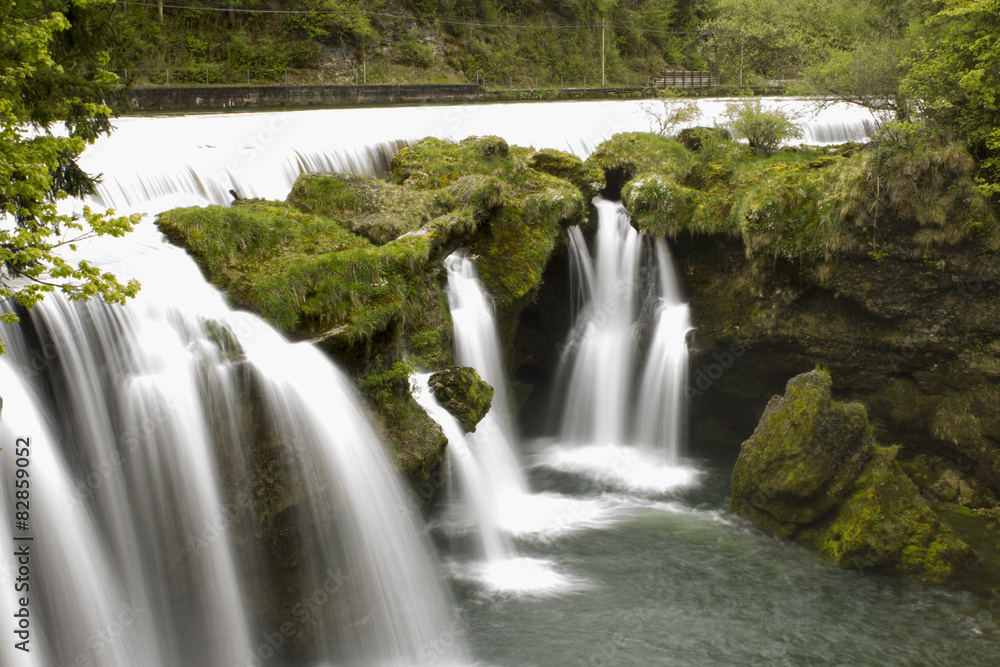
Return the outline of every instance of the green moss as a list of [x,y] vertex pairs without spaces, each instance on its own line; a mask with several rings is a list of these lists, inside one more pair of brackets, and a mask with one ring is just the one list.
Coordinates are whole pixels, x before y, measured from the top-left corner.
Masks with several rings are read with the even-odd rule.
[[411,375],[414,369],[410,362],[396,356],[397,350],[390,348],[384,351],[374,352],[367,360],[367,366],[355,373],[358,386],[372,410],[371,415],[375,427],[381,438],[390,448],[398,469],[408,478],[414,487],[424,483],[443,456],[447,441],[440,428],[413,399],[411,393]]
[[915,131],[896,138],[877,142],[870,164],[869,179],[878,183],[879,205],[892,210],[895,215],[917,225],[913,238],[923,247],[951,245],[978,238],[994,249],[1000,241],[1000,227],[988,199],[978,190],[975,178],[976,161],[964,146],[923,131]]
[[414,233],[431,220],[452,210],[457,204],[448,193],[424,192],[391,184],[375,178],[345,174],[314,173],[299,176],[288,198],[289,203],[304,212],[335,218],[351,231],[363,235],[376,244],[384,244],[408,233]]
[[783,396],[771,399],[752,437],[744,443],[733,472],[731,508],[769,530],[798,539],[839,565],[885,567],[923,574],[937,581],[948,578],[975,560],[971,550],[941,525],[935,513],[924,503],[916,486],[895,462],[896,448],[875,447],[870,439],[867,416],[862,405],[832,402],[830,393],[831,381],[828,372],[817,370],[790,379]]
[[959,145],[925,140],[861,149],[854,145],[838,147],[790,147],[768,156],[759,155],[745,146],[715,137],[707,141],[700,135],[685,138],[692,151],[675,141],[654,135],[620,134],[601,145],[587,162],[603,168],[610,181],[622,186],[622,199],[632,211],[636,227],[655,236],[675,236],[683,230],[699,234],[723,234],[743,240],[749,258],[763,263],[781,259],[816,269],[835,255],[855,253],[862,248],[870,258],[881,261],[896,255],[909,256],[908,246],[924,249],[976,240],[985,248],[1000,247],[1000,226],[987,200],[975,188],[972,157]]
[[796,377],[788,382],[784,396],[771,399],[754,434],[743,445],[733,473],[732,488],[734,510],[751,516],[762,515],[780,525],[782,534],[791,534],[796,526],[814,521],[828,513],[844,500],[848,488],[871,455],[872,446],[867,434],[867,420],[863,407],[856,404],[831,403],[831,379],[827,372],[814,371]]
[[682,181],[693,165],[693,156],[682,144],[675,139],[648,133],[619,133],[601,144],[588,158],[586,164],[598,167],[606,173],[617,172],[623,182],[630,180],[640,173],[654,171],[674,180]]
[[477,425],[489,412],[494,394],[494,388],[486,383],[472,367],[452,366],[434,373],[429,379],[429,386],[438,402],[453,415],[467,432],[474,432]]
[[666,176],[654,173],[642,173],[624,185],[621,192],[622,203],[630,211],[632,226],[655,237],[674,236],[682,229],[688,225],[693,214],[697,207],[701,192],[669,180]]
[[528,164],[531,168],[572,182],[581,192],[587,202],[605,187],[605,177],[604,170],[592,162],[585,162],[573,155],[552,149],[544,149],[536,152],[529,157]]
[[975,559],[971,549],[940,524],[938,517],[923,501],[918,490],[895,462],[896,449],[892,448],[878,448],[875,456],[858,478],[852,494],[831,518],[801,532],[798,537],[835,562],[841,564],[892,568],[926,575],[935,580],[946,580]]
[[405,395],[410,393],[410,376],[415,370],[412,365],[404,361],[398,361],[380,372],[373,372],[359,379],[358,387],[367,397],[376,402],[383,403],[389,401],[393,395]]
[[260,313],[281,330],[299,339],[334,330],[347,340],[367,340],[403,317],[407,296],[417,289],[418,274],[430,257],[431,244],[427,237],[418,235],[403,237],[378,247],[347,230],[341,221],[305,214],[277,202],[262,202],[233,209],[218,207],[179,209],[162,214],[158,225],[173,240],[187,247],[207,272],[209,280],[227,290],[231,301]]
[[526,152],[523,148],[513,152],[503,139],[495,136],[469,137],[457,144],[434,138],[427,138],[411,146],[401,149],[391,161],[390,181],[419,189],[435,189],[445,187],[470,174],[491,174],[498,171],[512,174],[517,164],[516,154],[523,158]]
[[245,358],[244,350],[230,329],[225,323],[215,320],[206,320],[204,324],[208,339],[217,345],[223,358],[232,361],[239,361]]
[[686,128],[677,133],[675,139],[692,152],[711,151],[716,150],[719,145],[728,142],[732,142],[732,135],[728,130],[721,128],[700,126]]

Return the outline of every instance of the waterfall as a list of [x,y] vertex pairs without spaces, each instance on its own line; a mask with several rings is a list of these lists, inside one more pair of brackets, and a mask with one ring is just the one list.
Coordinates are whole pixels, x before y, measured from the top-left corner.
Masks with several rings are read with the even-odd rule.
[[[122,273],[139,277],[144,291],[127,307],[71,302],[55,293],[0,332],[8,350],[0,359],[4,406],[2,420],[3,488],[14,489],[16,438],[30,437],[31,637],[36,664],[92,664],[107,667],[256,664],[284,651],[277,663],[307,654],[345,665],[409,665],[432,659],[449,665],[468,662],[461,643],[440,648],[453,623],[429,543],[348,379],[312,345],[289,343],[258,317],[230,310],[183,251],[141,235],[95,254]],[[0,499],[0,539],[17,533],[13,493]],[[16,566],[6,546],[0,564],[5,590]],[[252,534],[265,523],[275,531],[266,550]],[[281,572],[280,582],[267,579],[271,571]],[[296,600],[275,601],[298,591]]]
[[628,214],[620,204],[604,200],[596,200],[599,219],[595,255],[592,259],[580,233],[571,236],[571,250],[574,260],[585,280],[581,285],[587,303],[574,325],[569,347],[578,351],[569,378],[562,433],[568,441],[622,445],[626,440],[635,355],[636,313],[641,253],[643,249],[639,235],[630,225]]
[[[232,311],[184,252],[167,245],[147,215],[130,239],[86,241],[64,254],[143,282],[142,294],[126,307],[73,303],[53,294],[14,325],[0,326],[8,352],[0,358],[0,392],[5,400],[0,433],[2,487],[15,489],[17,438],[30,437],[31,518],[27,532],[16,525],[13,495],[0,499],[0,541],[31,534],[31,654],[21,654],[7,639],[0,648],[1,664],[171,667],[322,662],[381,665],[467,662],[467,651],[456,636],[428,542],[344,374],[307,344],[291,345],[257,317]],[[300,172],[326,169],[373,175],[387,171],[393,153],[410,139],[431,136],[454,139],[493,132],[518,145],[555,146],[583,157],[615,133],[650,129],[637,101],[323,110],[115,119],[116,132],[86,149],[80,167],[105,176],[91,205],[152,214],[175,206],[230,202],[230,188],[244,197],[284,198]],[[666,249],[660,244],[657,288],[643,259],[649,251],[616,204],[602,203],[597,257],[590,257],[581,230],[571,229],[578,315],[562,373],[572,381],[566,402],[565,449],[553,448],[547,459],[554,467],[583,467],[624,483],[664,489],[690,478],[671,465],[680,449],[680,421],[671,407],[683,400],[685,307],[667,288]],[[522,464],[489,307],[470,260],[454,256],[448,266],[459,363],[474,366],[497,390],[494,409],[472,436],[449,432],[451,463],[480,495],[467,503],[479,531],[479,558],[490,567],[473,575],[503,590],[566,590],[582,583],[518,552],[525,544],[611,521],[603,499],[574,499],[531,491]],[[0,613],[14,619],[18,603],[9,594],[18,563],[6,547],[0,556]],[[857,114],[840,109],[816,123],[859,138]],[[283,604],[293,611],[288,629],[267,610]],[[278,526],[282,538],[262,546],[254,533]],[[581,445],[615,447],[580,461]],[[620,447],[628,442],[658,453],[652,460]],[[652,341],[645,352],[634,344],[636,331],[649,332]],[[704,101],[708,123],[723,103]]]
[[[684,303],[670,253],[664,241],[651,242],[631,227],[629,214],[619,203],[596,197],[598,225],[592,254],[580,229],[570,229],[571,284],[575,290],[576,317],[560,361],[559,384],[565,390],[556,396],[563,401],[559,445],[550,448],[543,457],[544,464],[555,468],[583,472],[613,484],[662,491],[691,482],[694,472],[677,464],[683,449],[683,422],[688,370],[687,335],[691,327],[688,306]],[[648,337],[650,343],[640,350],[636,340]]]
[[688,381],[688,363],[687,334],[691,329],[689,307],[683,300],[676,272],[664,239],[656,239],[655,251],[659,281],[659,297],[655,307],[655,324],[646,362],[639,386],[635,439],[640,444],[660,453],[667,463],[676,464],[683,443],[683,426],[687,405],[685,400]]
[[[80,163],[85,172],[106,174],[94,203],[107,207],[156,213],[178,205],[225,204],[232,200],[228,190],[234,189],[242,196],[284,199],[300,172],[327,170],[372,175],[385,173],[396,150],[410,141],[428,136],[456,140],[475,135],[497,134],[516,145],[559,148],[585,159],[600,143],[621,132],[651,131],[650,122],[643,110],[648,100],[605,100],[515,104],[344,109],[116,118],[114,134],[87,149]],[[800,113],[811,109],[804,127],[806,143],[820,144],[866,140],[866,126],[872,122],[868,110],[847,104],[832,104],[818,111],[811,100],[776,98],[764,101]],[[702,99],[700,124],[711,125],[720,118],[728,99]]]
[[534,595],[547,595],[584,587],[582,580],[553,571],[548,561],[519,556],[512,538],[548,539],[555,534],[595,524],[604,517],[604,509],[593,502],[583,502],[554,494],[535,494],[530,490],[518,452],[518,443],[492,308],[487,295],[477,276],[474,262],[459,252],[446,258],[449,303],[453,324],[456,363],[474,368],[495,390],[491,408],[472,433],[465,434],[456,419],[439,405],[427,386],[428,374],[416,374],[414,397],[442,427],[449,442],[446,459],[455,483],[445,512],[450,529],[474,533],[477,548],[469,563],[452,565],[458,577],[474,580],[494,592]]
[[474,263],[463,255],[453,254],[444,261],[448,277],[448,296],[453,325],[456,364],[473,367],[485,381],[495,389],[490,411],[475,431],[468,436],[480,459],[482,467],[489,472],[489,483],[493,488],[493,495],[502,503],[503,499],[528,493],[528,485],[517,453],[512,414],[509,404],[509,394],[501,357],[501,353],[491,306],[476,274]]
[[515,553],[508,535],[500,529],[500,497],[495,494],[490,477],[478,457],[474,454],[466,435],[455,417],[438,404],[428,386],[429,373],[419,373],[414,376],[416,384],[414,398],[441,427],[448,440],[447,465],[453,470],[461,486],[462,502],[455,504],[465,515],[461,519],[464,524],[472,528],[475,533],[481,557],[489,564],[495,564],[511,559]]

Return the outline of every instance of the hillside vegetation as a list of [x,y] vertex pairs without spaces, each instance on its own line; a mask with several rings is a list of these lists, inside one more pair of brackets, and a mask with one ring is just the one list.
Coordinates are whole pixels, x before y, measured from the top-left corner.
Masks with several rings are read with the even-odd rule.
[[588,0],[524,2],[520,0],[478,0],[469,4],[445,0],[239,0],[225,3],[182,0],[164,5],[154,2],[119,6],[123,28],[122,60],[115,68],[140,82],[164,83],[169,68],[171,83],[272,81],[342,83],[359,79],[372,83],[419,81],[436,82],[517,81],[519,85],[559,85],[560,78],[578,85],[588,76],[591,86],[600,81],[603,30],[606,75],[611,82],[633,82],[658,74],[665,64],[695,68],[705,65],[691,41],[711,5],[701,0]]

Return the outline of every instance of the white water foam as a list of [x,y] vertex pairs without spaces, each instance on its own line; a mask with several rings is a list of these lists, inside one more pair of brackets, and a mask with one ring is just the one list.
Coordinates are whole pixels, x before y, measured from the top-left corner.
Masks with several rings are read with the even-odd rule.
[[698,469],[687,465],[667,462],[658,454],[644,447],[612,444],[582,444],[576,445],[563,442],[548,447],[534,456],[535,464],[557,470],[581,475],[605,484],[611,489],[648,494],[664,494],[688,488],[696,484],[699,476]]

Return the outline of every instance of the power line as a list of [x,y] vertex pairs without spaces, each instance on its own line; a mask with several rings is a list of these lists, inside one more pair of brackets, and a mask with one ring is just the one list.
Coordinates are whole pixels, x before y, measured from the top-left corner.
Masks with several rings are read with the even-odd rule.
[[[466,21],[433,17],[398,14],[360,9],[350,13],[342,10],[312,9],[291,9],[245,8],[204,4],[196,5],[147,2],[131,2],[120,0],[123,6],[145,7],[221,13],[292,15],[329,14],[347,16],[358,13],[368,16],[413,20],[460,26],[487,28],[533,29],[551,30],[589,28],[601,28],[603,23],[577,23],[542,25],[537,24]],[[643,32],[657,34],[701,34],[701,31],[652,29],[640,28]],[[635,26],[607,22],[604,26],[622,29],[630,29]]]

